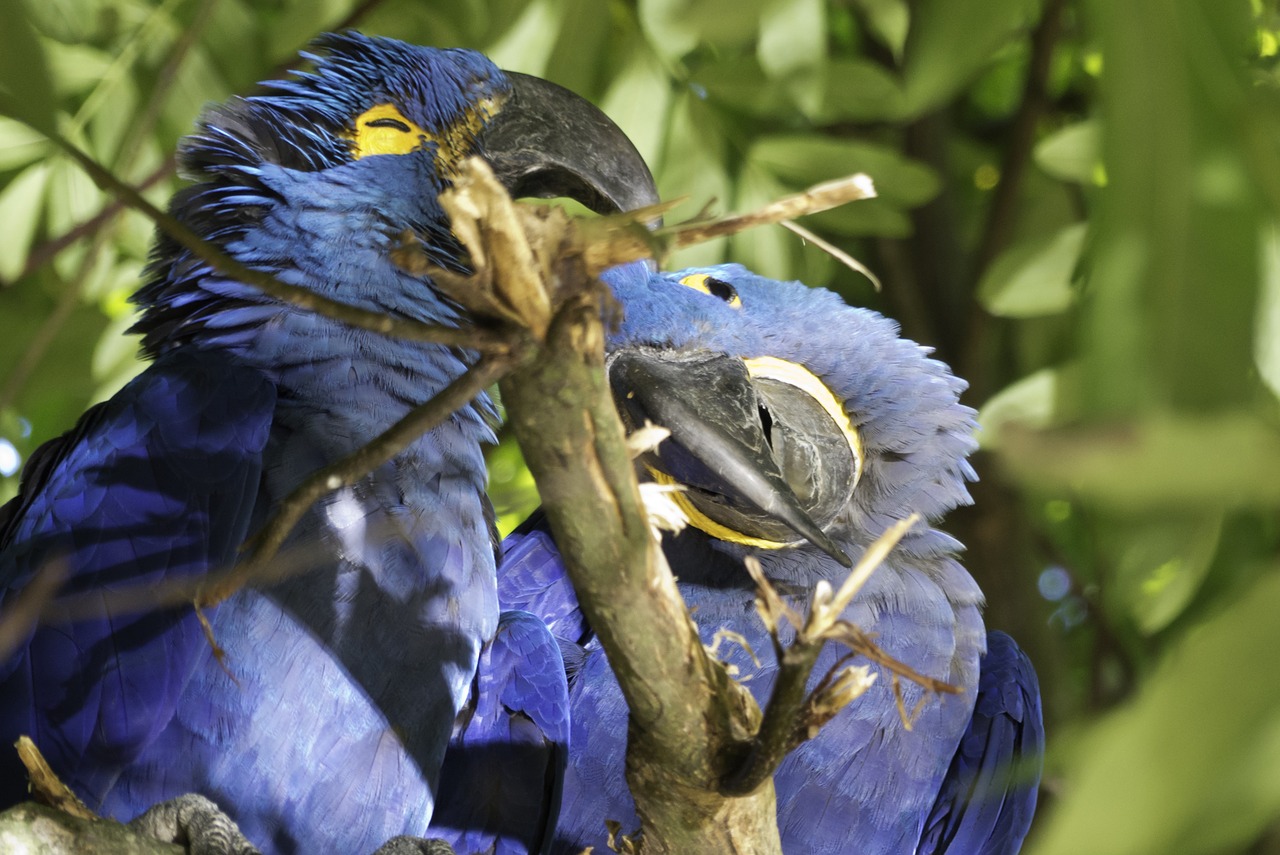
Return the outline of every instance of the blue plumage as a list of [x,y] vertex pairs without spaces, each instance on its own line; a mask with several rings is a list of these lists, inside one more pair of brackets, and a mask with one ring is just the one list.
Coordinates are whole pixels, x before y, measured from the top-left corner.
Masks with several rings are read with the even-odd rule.
[[564,663],[557,642],[541,619],[527,612],[507,611],[502,614],[496,636],[483,650],[470,703],[461,716],[441,772],[441,794],[429,835],[447,840],[458,854],[518,855],[550,851],[560,805],[560,788],[567,759],[569,732],[569,707]]
[[[1034,780],[1021,777],[1004,798],[1008,777],[983,778],[976,786],[997,794],[979,804],[972,780],[974,766],[987,770],[1017,754],[1038,757],[1040,743],[1038,693],[1030,666],[1006,637],[996,635],[986,661],[980,590],[954,558],[960,544],[932,527],[917,525],[853,602],[845,617],[872,633],[887,652],[921,672],[960,687],[960,695],[928,698],[910,731],[901,722],[888,675],[785,760],[776,777],[783,851],[897,853],[915,852],[927,833],[935,853],[1014,852],[1026,830],[1034,803]],[[916,510],[931,522],[968,498],[965,481],[975,477],[964,457],[972,450],[973,413],[956,400],[964,385],[916,344],[899,338],[895,324],[869,311],[849,307],[829,292],[762,279],[735,265],[651,277],[636,269],[616,273],[611,282],[626,310],[625,321],[608,345],[613,355],[635,347],[668,355],[710,351],[742,358],[772,357],[805,366],[835,395],[861,441],[861,477],[824,530],[853,559],[890,524]],[[571,744],[557,852],[573,852],[605,840],[604,819],[615,819],[634,830],[637,819],[623,778],[626,708],[598,642],[584,624],[547,534],[534,525],[512,536],[499,572],[499,596],[504,608],[524,608],[544,616],[564,643],[579,652],[565,655],[570,664]],[[806,542],[764,550],[690,529],[666,542],[667,557],[707,645],[722,626],[740,633],[762,661],[758,667],[736,643],[722,642],[717,649],[761,703],[766,702],[775,674],[768,637],[754,610],[754,589],[740,562],[749,553],[758,557],[768,578],[793,602],[803,603],[821,578],[837,582],[847,573],[833,558]],[[820,464],[828,452],[776,428],[787,402],[760,387],[761,418],[775,456],[796,455]],[[913,709],[923,690],[903,681],[905,708]],[[814,680],[841,654],[834,646],[823,652]],[[820,494],[822,477],[818,487],[792,476],[795,489]],[[1018,840],[1011,848],[985,839]],[[662,461],[682,465],[674,451]]]
[[[190,606],[133,613],[105,607],[92,617],[40,626],[0,670],[0,746],[28,732],[67,783],[93,808],[125,820],[161,800],[198,790],[224,808],[257,845],[274,852],[367,852],[395,834],[423,835],[432,813],[438,774],[455,718],[470,694],[481,649],[498,628],[492,521],[480,444],[492,441],[492,406],[483,395],[356,484],[330,494],[306,514],[272,565],[281,572],[205,612],[226,655],[225,669],[215,660]],[[278,301],[219,273],[163,236],[137,301],[144,352],[156,360],[141,376],[32,458],[19,497],[0,511],[0,608],[8,605],[47,564],[66,570],[72,594],[185,579],[234,564],[241,541],[267,523],[285,497],[314,471],[360,448],[465,371],[476,356],[462,349],[382,338]],[[174,197],[173,214],[239,261],[295,286],[359,307],[449,327],[464,323],[457,307],[390,257],[405,232],[415,235],[436,265],[461,270],[465,263],[437,202],[454,162],[476,152],[492,158],[509,188],[524,178],[499,155],[510,142],[536,168],[540,153],[494,135],[497,127],[558,126],[538,93],[553,88],[557,108],[595,110],[542,80],[510,78],[474,51],[428,49],[351,33],[321,38],[313,71],[265,85],[265,93],[211,108],[181,150],[182,168],[196,183]],[[538,190],[556,195],[555,175],[567,172],[587,203],[607,207],[654,196],[648,172],[620,133],[597,113],[593,132],[574,131],[568,149],[591,148],[595,160],[577,173],[571,159],[556,152]],[[544,653],[515,620],[488,653],[497,680],[510,676],[513,650]],[[0,808],[22,797],[24,777],[12,752],[0,752]]]

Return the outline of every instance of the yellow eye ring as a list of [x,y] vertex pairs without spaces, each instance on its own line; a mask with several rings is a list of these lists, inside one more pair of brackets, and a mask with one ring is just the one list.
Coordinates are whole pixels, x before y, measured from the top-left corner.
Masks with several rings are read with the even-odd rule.
[[732,308],[741,308],[741,301],[736,290],[731,284],[704,273],[687,275],[679,280],[680,284],[702,293],[717,297],[725,302]]
[[408,118],[393,104],[386,103],[373,106],[356,118],[354,131],[351,136],[353,144],[352,153],[355,160],[372,155],[397,154],[406,154],[421,148],[434,137]]

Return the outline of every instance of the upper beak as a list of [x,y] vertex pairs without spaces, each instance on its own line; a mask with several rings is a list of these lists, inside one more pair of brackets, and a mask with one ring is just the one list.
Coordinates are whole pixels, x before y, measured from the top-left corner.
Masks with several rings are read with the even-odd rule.
[[626,349],[611,355],[608,367],[609,380],[618,407],[636,427],[648,420],[669,430],[672,436],[655,452],[666,472],[682,484],[724,497],[740,518],[764,517],[780,522],[848,568],[852,563],[842,549],[814,522],[784,478],[772,454],[760,420],[758,399],[743,361],[721,354],[650,349]]
[[512,83],[512,92],[479,136],[479,149],[492,165],[497,176],[514,198],[529,197],[544,198],[569,197],[600,214],[610,214],[656,204],[660,201],[652,175],[633,144],[607,116],[588,101],[561,86],[536,77],[513,72],[506,72]]

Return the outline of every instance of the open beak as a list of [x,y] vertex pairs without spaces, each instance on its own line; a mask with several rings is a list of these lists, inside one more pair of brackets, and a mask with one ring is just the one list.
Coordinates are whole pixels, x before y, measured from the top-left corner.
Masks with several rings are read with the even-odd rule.
[[506,71],[514,89],[478,137],[479,148],[513,198],[572,198],[599,214],[611,214],[656,204],[660,201],[652,175],[631,141],[606,115],[588,101],[561,86],[537,77]]
[[626,421],[636,428],[648,421],[672,431],[654,454],[659,469],[690,489],[693,505],[713,519],[715,524],[748,538],[769,539],[758,536],[765,530],[776,531],[779,525],[814,544],[844,566],[851,567],[851,560],[811,517],[787,483],[773,455],[761,419],[761,404],[743,361],[723,354],[673,351],[650,348],[630,348],[611,354],[607,370],[615,401]]

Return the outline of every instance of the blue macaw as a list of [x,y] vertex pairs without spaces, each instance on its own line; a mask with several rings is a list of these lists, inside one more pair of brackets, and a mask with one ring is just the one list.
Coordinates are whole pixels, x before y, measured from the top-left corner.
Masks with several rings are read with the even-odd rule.
[[[607,371],[624,422],[634,427],[650,421],[673,432],[642,464],[653,479],[685,485],[677,497],[691,524],[663,547],[705,644],[712,646],[763,705],[777,676],[770,638],[754,610],[755,589],[741,562],[752,554],[769,579],[794,604],[804,605],[821,579],[837,585],[866,547],[895,522],[916,511],[927,520],[910,531],[850,606],[844,617],[871,633],[885,651],[922,674],[952,683],[960,694],[925,697],[917,684],[901,681],[902,706],[917,713],[910,728],[904,725],[889,674],[881,673],[871,689],[787,757],[776,774],[778,820],[784,852],[821,853],[1017,853],[1028,830],[1035,803],[1043,741],[1038,684],[1030,662],[1007,635],[983,630],[981,591],[955,558],[962,545],[929,524],[969,498],[965,482],[976,477],[965,457],[975,448],[973,411],[957,402],[965,384],[875,312],[849,307],[829,291],[760,278],[737,264],[650,276],[634,266],[609,277],[626,317],[608,344]],[[638,823],[624,777],[627,709],[600,645],[579,609],[544,522],[535,519],[507,539],[499,574],[499,602],[540,615],[562,643],[570,677],[571,739],[555,852],[578,853],[588,844],[604,850],[606,818],[633,832]],[[847,652],[833,644],[821,654],[813,682]],[[751,649],[715,636],[722,627],[731,630]]]
[[[499,622],[492,521],[480,444],[492,441],[492,405],[483,395],[355,485],[334,492],[307,513],[277,558],[282,578],[260,581],[204,613],[226,657],[217,662],[191,605],[148,610],[109,601],[110,593],[189,582],[235,563],[240,546],[309,474],[361,447],[468,369],[476,354],[456,348],[384,338],[276,300],[219,273],[163,236],[136,299],[148,368],[114,397],[88,411],[73,430],[40,448],[27,464],[18,497],[0,510],[0,610],[6,610],[42,572],[66,577],[58,600],[0,668],[0,747],[28,733],[64,781],[93,809],[125,820],[159,801],[196,791],[224,807],[250,840],[269,852],[362,852],[396,835],[423,835],[432,814],[439,771],[455,720],[471,690],[483,644],[496,640],[490,659],[542,648],[521,620]],[[481,154],[515,195],[570,196],[603,213],[657,200],[647,168],[621,132],[587,102],[544,80],[503,72],[475,51],[429,49],[351,32],[319,39],[311,71],[266,84],[264,93],[210,108],[181,148],[180,163],[195,183],[173,199],[173,214],[242,263],[320,295],[403,318],[456,328],[467,320],[425,277],[407,274],[390,257],[405,231],[417,236],[439,267],[466,269],[437,198],[459,158]],[[25,797],[25,776],[12,750],[0,751],[0,809]],[[100,592],[102,605],[89,614],[59,610],[75,594],[82,610]]]

